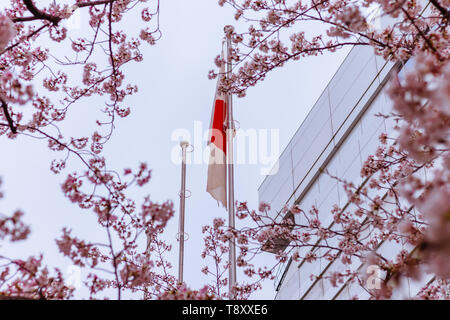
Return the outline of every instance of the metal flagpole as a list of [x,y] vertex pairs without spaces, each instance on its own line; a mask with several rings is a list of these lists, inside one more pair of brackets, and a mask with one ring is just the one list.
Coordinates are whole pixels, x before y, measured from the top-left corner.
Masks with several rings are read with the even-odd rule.
[[[235,229],[234,194],[234,173],[233,136],[234,126],[232,102],[232,94],[227,94],[227,122],[226,126],[227,130],[226,132],[227,138],[227,154],[228,188],[228,203],[227,203],[229,218],[229,226],[231,229]],[[229,261],[230,265],[229,272],[229,297],[234,298],[235,296],[234,287],[236,283],[236,251],[234,237],[229,242]],[[227,76],[230,80],[232,70],[231,49],[232,51],[231,42],[231,34],[234,28],[229,25],[224,28],[227,40]]]
[[185,218],[185,210],[186,188],[186,149],[189,145],[189,143],[185,141],[181,141],[180,145],[182,149],[182,161],[181,180],[180,203],[179,231],[178,235],[179,245],[179,268],[178,279],[179,283],[183,283],[184,256],[184,248],[185,234],[184,230]]

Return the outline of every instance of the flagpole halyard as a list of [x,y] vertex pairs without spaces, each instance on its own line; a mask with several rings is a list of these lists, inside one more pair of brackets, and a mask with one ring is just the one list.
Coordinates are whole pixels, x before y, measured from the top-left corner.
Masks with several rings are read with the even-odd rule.
[[[227,206],[229,218],[229,226],[231,230],[235,230],[235,220],[234,187],[234,172],[233,137],[234,125],[233,114],[232,95],[230,92],[227,96],[227,121],[226,125],[227,151],[228,187],[228,201]],[[236,250],[234,236],[229,241],[229,295],[230,299],[235,298],[235,292],[234,288],[236,284]],[[232,48],[231,39],[231,34],[234,30],[233,26],[228,25],[223,28],[226,35],[227,53],[227,79],[231,80],[232,66],[231,52]]]

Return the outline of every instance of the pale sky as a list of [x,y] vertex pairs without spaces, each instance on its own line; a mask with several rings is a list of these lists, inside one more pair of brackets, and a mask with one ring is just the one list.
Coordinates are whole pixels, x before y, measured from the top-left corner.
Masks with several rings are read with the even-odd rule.
[[[140,161],[147,162],[153,171],[153,179],[138,196],[149,193],[154,201],[174,200],[177,213],[168,226],[165,238],[174,245],[170,258],[174,265],[173,274],[177,274],[178,246],[174,236],[177,232],[180,182],[180,166],[171,161],[172,150],[178,146],[178,142],[170,140],[175,130],[185,129],[194,134],[194,122],[200,121],[205,131],[209,125],[216,82],[207,79],[207,72],[214,67],[213,59],[220,52],[224,25],[235,24],[233,10],[219,7],[217,1],[207,0],[186,1],[184,0],[161,1],[161,28],[164,35],[155,47],[144,46],[144,61],[127,66],[127,78],[139,86],[139,92],[127,100],[132,108],[130,116],[116,123],[116,131],[104,151],[109,167],[120,171],[126,167],[136,167]],[[31,225],[32,233],[28,241],[0,248],[2,254],[18,257],[44,252],[47,265],[61,267],[63,272],[71,262],[59,253],[54,239],[59,237],[64,226],[72,227],[74,235],[91,239],[104,239],[104,234],[96,226],[96,220],[93,213],[79,209],[63,196],[60,186],[66,175],[79,167],[74,158],[61,175],[54,175],[49,169],[52,159],[64,157],[48,150],[46,142],[23,137],[13,141],[0,137],[0,175],[3,179],[4,199],[0,201],[0,211],[7,214],[18,208],[25,212],[24,220]],[[241,129],[279,129],[281,153],[339,66],[348,51],[344,50],[337,53],[304,59],[300,62],[288,63],[284,68],[271,73],[266,80],[248,91],[247,97],[234,100],[234,118],[240,122]],[[186,231],[191,237],[186,243],[185,280],[192,288],[199,288],[206,282],[200,270],[207,263],[200,258],[203,242],[201,227],[211,222],[214,217],[227,218],[227,214],[206,191],[207,164],[192,164],[187,166],[187,187],[193,194],[186,201]],[[248,201],[250,208],[258,208],[257,190],[264,177],[260,173],[260,165],[248,164],[235,166],[235,200]],[[69,116],[63,132],[77,132],[78,128],[94,125],[95,115],[89,116],[90,108],[97,108],[96,100],[84,100]],[[267,281],[263,290],[251,298],[272,299],[275,295],[272,281]],[[261,262],[270,261],[272,255],[266,254],[261,257]],[[51,49],[57,52],[64,49],[53,43]],[[135,21],[125,21],[133,29]],[[83,297],[84,293],[80,291],[75,297]],[[238,281],[243,277],[238,274]]]

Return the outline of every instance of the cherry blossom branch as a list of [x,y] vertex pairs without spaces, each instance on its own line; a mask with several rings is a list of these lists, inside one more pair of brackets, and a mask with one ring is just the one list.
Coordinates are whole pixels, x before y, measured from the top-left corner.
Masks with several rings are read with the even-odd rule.
[[8,109],[8,106],[5,101],[1,98],[0,97],[1,106],[4,115],[8,123],[8,125],[12,133],[15,134],[17,133],[17,129],[15,126]]
[[450,10],[443,7],[438,1],[439,0],[430,0],[430,4],[431,2],[441,13],[444,18],[448,21],[450,21]]
[[54,25],[57,25],[62,19],[61,17],[55,16],[50,15],[44,12],[39,10],[34,4],[32,0],[23,0],[23,2],[28,10],[33,14],[34,18],[41,20],[46,20],[50,22]]

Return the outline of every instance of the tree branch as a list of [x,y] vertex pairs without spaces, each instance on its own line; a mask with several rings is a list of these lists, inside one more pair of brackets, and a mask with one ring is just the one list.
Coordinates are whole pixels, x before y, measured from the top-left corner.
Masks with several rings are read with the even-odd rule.
[[447,9],[442,6],[441,5],[437,0],[430,0],[430,3],[440,11],[445,19],[448,21],[450,20],[450,10]]
[[[34,16],[22,17],[18,17],[11,20],[14,22],[25,22],[39,20],[47,20],[51,22],[56,25],[63,19],[56,16],[49,15],[41,11],[36,8],[31,0],[23,0],[23,1],[27,8]],[[74,4],[75,9],[74,10],[85,7],[89,7],[106,4],[115,2],[117,0],[96,0],[98,1],[93,1],[81,3]]]
[[14,135],[15,134],[17,133],[17,129],[15,126],[10,114],[9,113],[8,107],[6,103],[3,99],[0,98],[1,103],[1,107],[2,109],[9,126],[9,127]]
[[[51,22],[52,24],[56,25],[63,19],[61,18],[56,16],[50,15],[38,9],[34,4],[32,0],[23,0],[23,2],[26,7],[33,15],[36,19],[43,20],[47,20]],[[32,18],[24,18],[22,19],[29,19],[24,21],[28,21]]]
[[115,0],[96,0],[98,1],[93,1],[82,3],[76,4],[77,6],[81,8],[82,7],[93,6],[105,4],[111,3],[117,1]]

